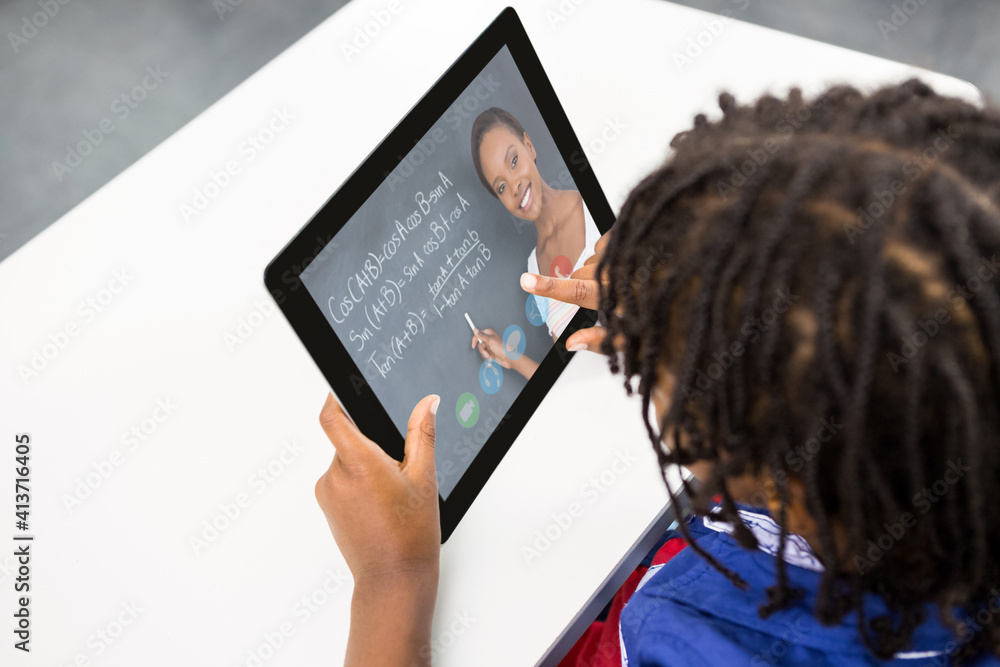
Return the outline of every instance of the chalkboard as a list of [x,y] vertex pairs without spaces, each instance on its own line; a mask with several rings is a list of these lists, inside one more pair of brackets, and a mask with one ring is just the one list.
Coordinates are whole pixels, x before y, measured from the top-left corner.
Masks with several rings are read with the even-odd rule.
[[[489,386],[480,382],[482,358],[471,346],[472,334],[465,313],[479,329],[491,328],[502,336],[509,326],[517,325],[525,336],[524,354],[540,362],[554,344],[543,321],[529,317],[528,295],[518,285],[536,241],[535,224],[514,217],[481,183],[473,165],[470,141],[471,127],[478,113],[493,106],[510,111],[520,122],[536,147],[538,172],[556,189],[575,189],[573,181],[510,54],[505,46],[387,177],[333,239],[331,260],[302,275],[303,282],[402,434],[414,405],[428,393],[439,393],[436,454],[440,494],[445,499],[527,382],[520,374],[495,364],[485,369]],[[490,393],[496,386],[498,372],[503,374],[498,392]]]

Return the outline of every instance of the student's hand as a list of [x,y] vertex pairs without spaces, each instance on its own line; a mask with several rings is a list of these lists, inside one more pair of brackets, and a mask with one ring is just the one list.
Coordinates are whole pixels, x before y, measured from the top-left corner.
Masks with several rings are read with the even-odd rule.
[[335,539],[354,578],[349,639],[344,664],[348,667],[375,665],[430,665],[431,629],[439,576],[440,531],[435,460],[435,415],[440,398],[430,395],[416,405],[408,422],[403,462],[397,462],[361,433],[330,394],[321,412],[320,422],[336,451],[329,469],[316,483],[315,493]]
[[494,330],[487,328],[485,329],[475,329],[471,343],[472,348],[479,352],[483,360],[492,359],[502,367],[507,369],[511,368],[511,361],[507,356],[503,349],[503,342],[501,336],[497,334]]
[[440,528],[435,457],[435,413],[440,399],[436,396],[427,396],[414,408],[408,423],[403,462],[396,461],[360,432],[330,394],[320,414],[320,422],[336,451],[329,469],[317,482],[315,489],[317,499],[327,519],[332,533],[356,581],[422,577],[437,577],[440,547]]
[[[552,298],[556,300],[594,310],[598,309],[598,292],[597,267],[607,245],[611,232],[609,230],[596,242],[594,255],[586,259],[584,265],[568,278],[562,279],[528,273],[524,273],[521,278],[521,286],[525,291],[539,296]],[[599,353],[606,332],[603,327],[596,326],[578,330],[567,339],[567,349],[571,351],[588,350]]]

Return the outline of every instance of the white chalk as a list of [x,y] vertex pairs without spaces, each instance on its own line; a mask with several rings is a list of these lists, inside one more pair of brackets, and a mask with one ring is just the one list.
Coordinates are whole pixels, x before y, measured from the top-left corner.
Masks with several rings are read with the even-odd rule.
[[[464,313],[465,318],[468,323],[474,334],[476,333],[476,328],[471,319],[468,313]],[[477,335],[477,339],[480,344],[484,343]]]

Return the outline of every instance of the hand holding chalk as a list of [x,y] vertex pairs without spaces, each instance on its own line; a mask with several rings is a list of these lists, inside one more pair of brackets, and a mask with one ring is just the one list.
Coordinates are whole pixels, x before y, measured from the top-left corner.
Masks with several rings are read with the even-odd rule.
[[504,351],[504,344],[500,336],[493,330],[489,328],[480,330],[475,328],[475,333],[471,340],[471,346],[478,351],[484,361],[490,361],[497,364],[503,368],[511,368],[511,360]]
[[482,339],[479,337],[478,332],[470,317],[467,311],[464,315],[467,322],[472,330],[478,341],[481,345],[483,343]]

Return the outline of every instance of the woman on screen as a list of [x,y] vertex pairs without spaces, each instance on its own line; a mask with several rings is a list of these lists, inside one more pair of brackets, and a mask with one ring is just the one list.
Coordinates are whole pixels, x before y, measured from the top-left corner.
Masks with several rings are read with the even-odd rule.
[[[575,190],[558,190],[547,183],[539,173],[536,163],[536,150],[528,134],[518,120],[506,110],[494,106],[481,113],[473,123],[471,134],[472,157],[478,175],[485,188],[514,216],[535,224],[536,246],[527,258],[527,272],[566,279],[593,254],[594,245],[600,234],[579,192]],[[505,367],[512,368],[529,379],[538,364],[525,354],[513,362],[506,358],[502,339],[491,329],[482,329],[473,336],[472,347],[479,349],[484,359],[493,358]],[[555,342],[576,311],[578,307],[543,297],[535,297],[551,337]]]

